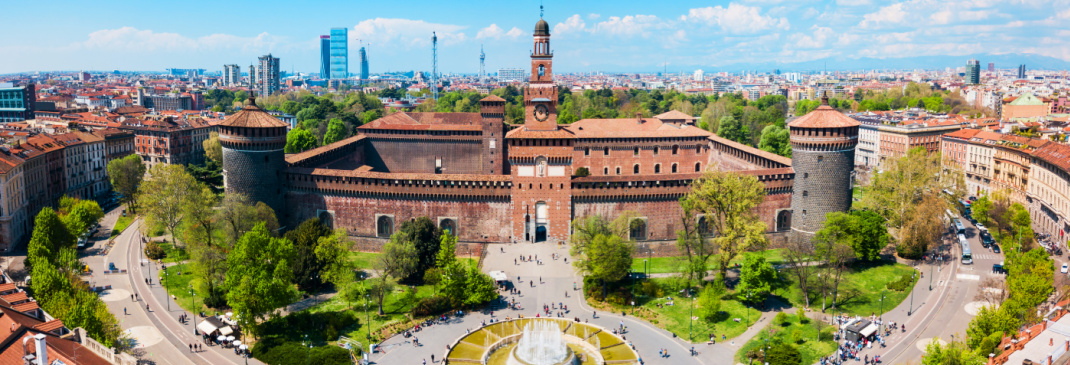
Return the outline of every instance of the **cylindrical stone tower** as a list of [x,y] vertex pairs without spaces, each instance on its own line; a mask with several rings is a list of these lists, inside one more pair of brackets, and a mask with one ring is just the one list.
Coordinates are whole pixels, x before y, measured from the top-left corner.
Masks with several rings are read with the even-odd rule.
[[219,134],[223,155],[223,175],[226,194],[242,193],[246,195],[254,202],[263,202],[272,208],[281,219],[284,212],[282,173],[286,165],[284,151],[288,124],[263,111],[255,103],[255,97],[250,97],[240,111],[228,117],[219,124]]
[[855,151],[860,123],[830,107],[827,98],[823,98],[822,103],[817,109],[788,123],[792,153],[792,165],[795,172],[792,201],[792,231],[798,238],[809,240],[815,232],[821,229],[828,212],[848,212],[852,203],[852,185]]

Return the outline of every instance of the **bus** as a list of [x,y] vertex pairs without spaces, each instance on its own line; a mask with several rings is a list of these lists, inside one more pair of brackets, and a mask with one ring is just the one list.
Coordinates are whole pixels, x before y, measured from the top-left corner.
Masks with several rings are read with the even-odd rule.
[[972,255],[970,247],[968,242],[966,238],[963,234],[959,234],[958,239],[962,249],[962,255],[961,260],[962,264],[968,265],[972,264]]
[[955,219],[954,222],[956,226],[957,232],[960,236],[961,235],[965,234],[965,226],[961,221],[961,219]]

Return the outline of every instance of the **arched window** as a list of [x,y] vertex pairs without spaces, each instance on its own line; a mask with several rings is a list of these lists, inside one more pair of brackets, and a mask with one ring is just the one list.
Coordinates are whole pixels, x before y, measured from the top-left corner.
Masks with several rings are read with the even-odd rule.
[[457,223],[452,219],[448,218],[444,219],[440,222],[440,229],[445,233],[455,236],[457,235]]
[[654,170],[655,174],[660,173],[660,164],[656,164]]
[[621,169],[620,167],[616,167],[616,175],[620,175],[621,173]]
[[695,172],[701,172],[701,163],[696,163],[695,166]]
[[704,237],[713,236],[713,227],[707,219],[706,216],[701,216],[698,220],[697,228],[697,232],[700,236]]
[[605,156],[609,156],[610,154],[610,148],[608,147],[604,147],[603,150]]
[[659,153],[660,148],[656,146],[653,149],[653,153],[654,155],[658,155]]
[[633,240],[645,240],[647,232],[646,231],[646,221],[643,219],[634,219],[630,225],[630,238]]
[[377,220],[377,236],[383,238],[390,237],[393,232],[393,218],[389,216],[380,216]]
[[604,167],[604,173],[602,174],[607,175],[608,175],[608,167]]
[[673,145],[672,148],[672,153],[673,155],[677,155],[678,154],[679,146],[675,145]]
[[674,162],[671,166],[671,173],[677,173],[678,169],[678,165],[675,163]]
[[777,215],[777,225],[776,227],[777,231],[785,231],[790,230],[791,226],[791,212],[787,210],[782,210]]
[[539,77],[543,77],[545,74],[545,65],[541,65],[541,63],[538,68],[538,75]]
[[633,174],[638,174],[639,172],[640,167],[639,164],[635,164],[633,167]]
[[634,150],[634,155],[638,156],[640,153],[640,149],[639,147],[635,147]]

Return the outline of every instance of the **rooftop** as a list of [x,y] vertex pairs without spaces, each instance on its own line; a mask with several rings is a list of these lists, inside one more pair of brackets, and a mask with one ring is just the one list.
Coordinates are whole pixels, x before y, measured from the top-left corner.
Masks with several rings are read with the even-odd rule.
[[243,108],[236,113],[227,117],[219,125],[231,127],[260,128],[278,128],[289,127],[289,124],[284,122],[269,114],[256,105],[255,98],[250,97],[246,102]]
[[827,105],[822,105],[804,116],[796,118],[787,124],[791,128],[832,128],[855,127],[860,125],[861,123],[854,119],[847,116],[833,108]]
[[437,130],[446,131],[450,130],[471,131],[481,131],[482,116],[478,113],[450,113],[428,112],[398,112],[376,120],[357,128],[365,131],[378,129],[387,130]]
[[574,134],[576,138],[647,138],[670,137],[709,137],[711,133],[693,126],[667,123],[657,118],[618,118],[614,119],[583,119],[564,127]]

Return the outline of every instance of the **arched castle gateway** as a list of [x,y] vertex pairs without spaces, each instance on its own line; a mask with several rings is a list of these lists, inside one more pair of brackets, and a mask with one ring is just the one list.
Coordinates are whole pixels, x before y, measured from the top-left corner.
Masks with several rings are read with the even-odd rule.
[[[765,184],[768,195],[758,209],[771,234],[778,235],[791,230],[791,221],[799,215],[790,208],[796,174],[789,159],[724,139],[694,126],[694,117],[673,111],[650,118],[586,119],[570,124],[557,124],[558,93],[553,80],[553,56],[549,25],[541,19],[534,29],[530,79],[524,91],[525,122],[517,126],[503,123],[505,100],[492,95],[480,101],[480,113],[395,113],[359,127],[356,136],[298,154],[288,155],[278,185],[263,190],[244,185],[271,183],[272,161],[258,156],[224,160],[224,172],[229,175],[242,171],[266,176],[258,182],[227,176],[228,191],[252,191],[257,199],[282,198],[277,213],[286,226],[294,226],[308,218],[329,216],[334,227],[345,229],[353,236],[379,243],[399,228],[402,222],[425,216],[456,233],[461,242],[556,242],[569,239],[571,219],[596,214],[612,219],[627,211],[637,211],[644,224],[634,238],[643,241],[675,241],[680,217],[678,199],[689,191],[689,185],[711,165],[755,176]],[[258,110],[244,110],[223,122],[227,126],[244,113],[264,113]],[[272,138],[244,135],[235,140],[266,141]],[[581,166],[591,173],[587,176],[575,176]]]

